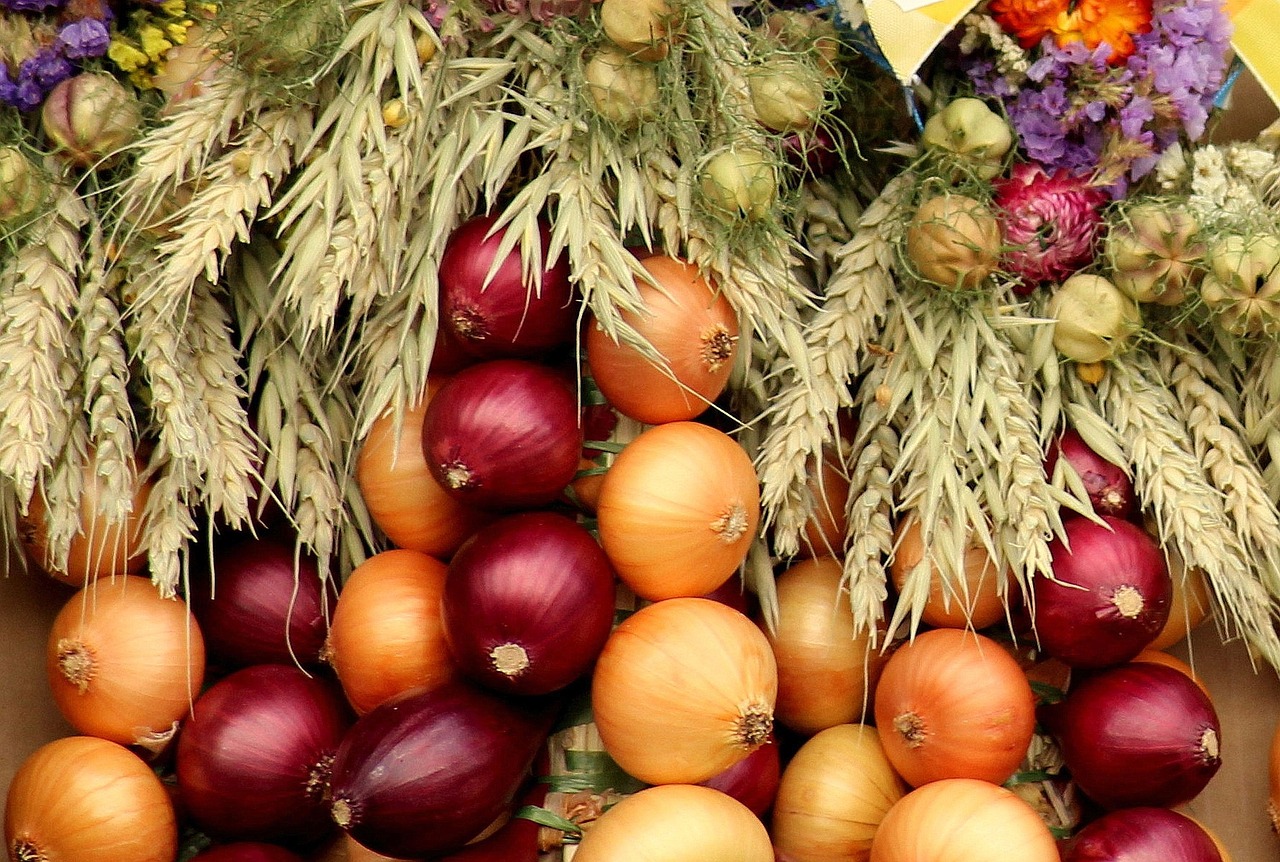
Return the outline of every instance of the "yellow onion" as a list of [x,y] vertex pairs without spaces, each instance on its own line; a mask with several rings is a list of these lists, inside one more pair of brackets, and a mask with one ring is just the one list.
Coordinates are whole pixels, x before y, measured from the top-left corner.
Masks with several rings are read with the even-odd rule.
[[764,217],[774,205],[778,192],[778,176],[773,157],[751,145],[733,145],[720,150],[709,159],[702,169],[700,185],[705,201],[712,210],[732,218],[758,219]]
[[1181,303],[1200,275],[1199,264],[1205,252],[1204,243],[1198,239],[1199,223],[1189,211],[1153,203],[1144,203],[1129,209],[1123,223],[1115,225],[1108,231],[1105,244],[1105,254],[1112,269],[1111,279],[1115,285],[1136,301],[1172,305]]
[[609,809],[587,828],[573,858],[577,862],[774,862],[774,853],[765,826],[748,808],[720,791],[694,785],[675,784],[644,789],[624,799]]
[[994,214],[985,204],[968,196],[956,194],[941,194],[925,200],[918,208],[907,229],[906,253],[918,274],[925,280],[946,288],[961,290],[974,290],[996,267],[1000,252],[1001,240],[999,224]]
[[1256,336],[1280,332],[1280,237],[1267,235],[1249,237],[1231,235],[1211,247],[1208,254],[1209,268],[1200,287],[1202,300],[1218,317],[1228,331],[1241,336]]
[[866,862],[875,834],[887,812],[906,792],[906,786],[890,765],[875,727],[861,724],[842,724],[823,730],[802,745],[784,769],[773,811],[771,830],[776,848],[791,862]]
[[921,139],[929,149],[953,154],[972,166],[981,179],[991,179],[1001,172],[1004,157],[1012,146],[1012,133],[1008,123],[980,99],[969,97],[954,99],[927,120]]
[[1097,363],[1113,358],[1141,327],[1141,317],[1137,304],[1107,279],[1093,274],[1080,274],[1069,277],[1054,293],[1047,304],[1047,315],[1055,320],[1053,342],[1056,349],[1065,357],[1080,363]]
[[624,52],[637,60],[646,61],[663,60],[669,53],[676,13],[666,0],[603,0],[599,8],[601,25],[607,38]]
[[1153,650],[1163,650],[1183,640],[1197,627],[1206,621],[1212,612],[1212,599],[1206,573],[1202,569],[1187,566],[1184,559],[1175,548],[1166,546],[1165,551],[1173,587],[1168,621],[1160,632],[1147,648]]
[[619,48],[606,46],[600,49],[585,65],[583,75],[587,85],[586,91],[592,106],[600,116],[620,126],[631,126],[656,116],[659,97],[658,79],[654,67],[634,59]]

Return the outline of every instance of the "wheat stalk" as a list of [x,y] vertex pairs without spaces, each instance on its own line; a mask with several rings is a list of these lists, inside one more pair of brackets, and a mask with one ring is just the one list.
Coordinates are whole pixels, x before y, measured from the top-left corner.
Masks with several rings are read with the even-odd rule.
[[1258,454],[1265,486],[1273,503],[1280,502],[1280,341],[1267,342],[1244,372],[1241,388],[1241,402],[1240,415],[1247,441]]

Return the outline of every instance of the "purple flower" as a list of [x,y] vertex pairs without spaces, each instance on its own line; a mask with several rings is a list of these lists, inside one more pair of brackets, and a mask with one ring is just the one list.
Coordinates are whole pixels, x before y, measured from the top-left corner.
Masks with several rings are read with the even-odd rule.
[[92,18],[84,18],[63,26],[58,34],[58,42],[66,58],[77,59],[104,56],[110,44],[110,35],[105,22]]
[[53,47],[41,48],[34,56],[23,61],[19,69],[19,79],[28,78],[47,91],[61,81],[71,76],[75,70],[70,62]]
[[0,7],[4,7],[17,12],[41,12],[53,8],[59,7],[63,4],[63,0],[0,0]]

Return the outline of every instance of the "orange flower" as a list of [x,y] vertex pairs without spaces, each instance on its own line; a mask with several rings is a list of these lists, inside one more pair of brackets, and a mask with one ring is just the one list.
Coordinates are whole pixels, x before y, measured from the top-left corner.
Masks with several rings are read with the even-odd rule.
[[1113,50],[1108,61],[1113,64],[1121,62],[1135,51],[1132,35],[1148,32],[1151,26],[1152,0],[991,0],[990,12],[1003,29],[1015,36],[1024,49],[1034,47],[1047,34],[1052,34],[1058,46],[1080,41],[1091,51],[1104,42]]

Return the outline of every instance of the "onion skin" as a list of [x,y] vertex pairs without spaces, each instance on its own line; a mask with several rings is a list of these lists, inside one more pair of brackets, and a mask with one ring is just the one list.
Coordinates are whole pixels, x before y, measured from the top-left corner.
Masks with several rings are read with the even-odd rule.
[[310,667],[319,666],[333,604],[332,584],[322,584],[314,558],[295,550],[295,544],[282,538],[244,536],[215,549],[212,575],[194,583],[188,599],[203,634],[209,659],[229,669],[269,663],[296,663]]
[[331,815],[359,844],[387,856],[414,858],[444,855],[460,849],[510,808],[550,730],[555,705],[545,701],[511,703],[461,680],[432,689],[414,689],[386,702],[361,717],[346,736],[334,759],[331,784]]
[[576,862],[681,862],[686,859],[701,862],[773,862],[773,852],[765,825],[745,806],[722,793],[703,786],[674,784],[647,788],[627,797],[607,811],[586,830],[574,858]]
[[1064,762],[1081,791],[1106,809],[1145,806],[1172,807],[1190,800],[1201,792],[1221,766],[1220,749],[1221,727],[1212,702],[1197,683],[1175,668],[1148,662],[1132,662],[1074,678],[1063,701],[1043,707],[1040,716],[1061,747]]
[[304,862],[303,857],[281,846],[259,842],[235,842],[209,848],[192,857],[191,862]]
[[1078,473],[1096,514],[1127,518],[1133,516],[1136,506],[1136,497],[1132,482],[1123,468],[1104,459],[1090,448],[1076,430],[1068,429],[1050,447],[1045,463],[1046,474],[1052,476],[1059,458],[1064,458]]
[[776,739],[771,739],[750,753],[747,757],[701,784],[726,794],[744,805],[762,819],[774,803],[781,777],[781,755]]
[[508,516],[484,528],[464,544],[449,565],[441,608],[446,641],[457,667],[478,682],[503,694],[543,695],[561,689],[586,673],[603,647],[613,625],[615,602],[614,574],[607,558],[591,533],[566,516],[549,512],[529,512]]
[[1139,526],[1117,518],[1103,515],[1104,527],[1085,518],[1070,518],[1064,525],[1066,543],[1056,537],[1050,544],[1054,580],[1041,576],[1033,579],[1033,621],[1040,646],[1048,654],[1076,668],[1097,668],[1129,661],[1151,643],[1167,623],[1173,588],[1163,553],[1154,539]]
[[5,841],[9,859],[70,860],[77,862],[171,862],[176,857],[178,838],[177,821],[170,795],[152,769],[133,753],[116,743],[94,737],[76,736],[60,738],[39,748],[20,765],[9,786],[5,814]]
[[1191,818],[1169,809],[1157,807],[1135,807],[1112,811],[1087,824],[1068,844],[1061,862],[1221,862],[1221,856],[1212,838]]
[[[455,853],[437,858],[434,862],[539,862],[540,856],[539,838],[542,827],[532,820],[513,816],[491,835],[469,844]],[[545,800],[548,787],[544,784],[537,784],[524,794],[520,800],[522,804],[541,806]]]
[[[942,572],[931,554],[929,589],[926,601],[922,608],[921,618],[927,625],[939,627],[985,629],[1006,617],[1006,601],[1013,605],[1019,598],[1015,579],[1008,577],[1002,593],[1001,579],[986,549],[979,544],[970,544],[964,551],[960,574],[962,581],[956,582]],[[900,593],[916,566],[924,559],[926,552],[922,538],[922,528],[919,520],[913,517],[901,523],[895,537],[896,548],[890,566],[891,580]]]
[[546,366],[524,360],[506,359],[480,363],[456,373],[432,399],[424,418],[422,438],[424,456],[436,480],[449,493],[466,504],[489,510],[533,508],[552,504],[575,477],[583,445],[577,397],[565,376]]
[[[446,244],[439,268],[441,326],[461,349],[475,358],[525,357],[533,359],[567,343],[574,337],[579,306],[571,280],[567,255],[561,254],[554,267],[542,269],[540,284],[524,282],[519,242],[501,261],[491,281],[488,277],[506,232],[505,226],[492,233],[497,215],[474,217],[454,230]],[[537,223],[543,256],[550,244],[550,226],[541,218]]]
[[197,701],[191,717],[178,738],[175,773],[185,809],[202,831],[226,841],[262,841],[301,844],[323,839],[330,828],[323,796],[329,763],[351,721],[350,713],[335,687],[290,665],[259,665],[234,672],[209,688]]

